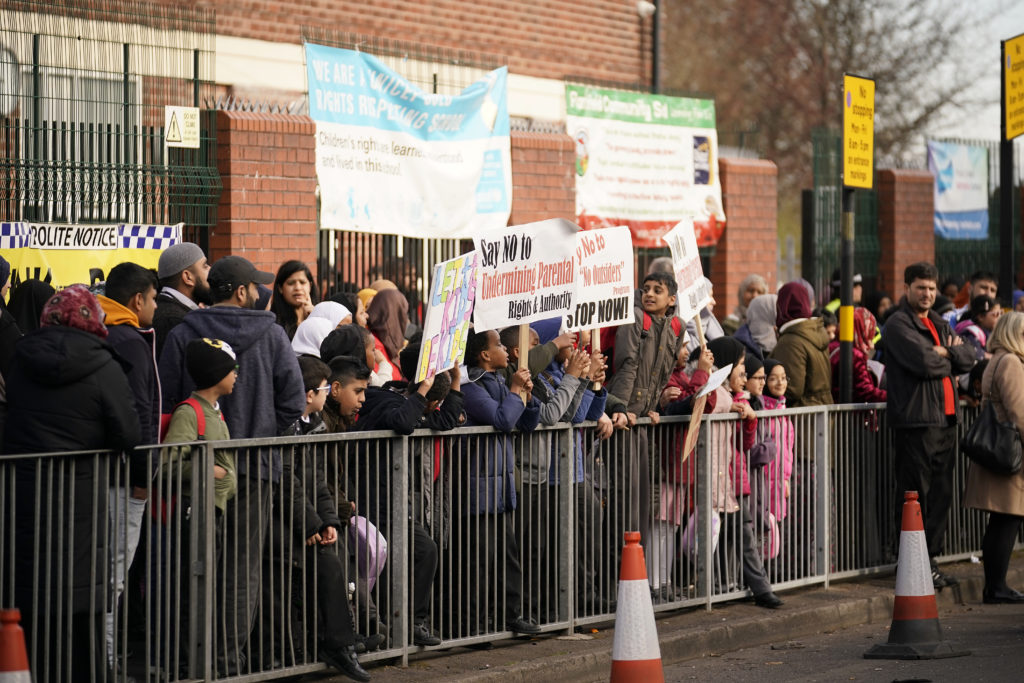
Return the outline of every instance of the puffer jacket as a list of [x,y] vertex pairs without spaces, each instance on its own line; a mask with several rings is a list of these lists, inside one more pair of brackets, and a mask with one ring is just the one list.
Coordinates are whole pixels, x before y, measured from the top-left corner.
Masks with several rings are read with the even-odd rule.
[[789,380],[786,396],[788,404],[792,407],[823,405],[832,405],[831,381],[832,375],[828,352],[829,337],[819,317],[793,320],[781,328],[778,343],[768,357],[781,361],[786,370]]

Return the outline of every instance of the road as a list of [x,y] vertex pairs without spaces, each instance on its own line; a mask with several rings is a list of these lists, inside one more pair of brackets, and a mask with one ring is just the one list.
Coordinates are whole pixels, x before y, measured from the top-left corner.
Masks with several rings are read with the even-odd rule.
[[710,656],[665,667],[666,681],[713,681],[717,682],[751,681],[766,683],[773,681],[946,681],[997,682],[1024,680],[1024,605],[985,605],[975,602],[940,611],[940,622],[947,641],[961,649],[971,650],[971,655],[956,658],[916,661],[866,660],[862,654],[877,643],[884,643],[888,637],[888,625],[871,624],[828,632],[807,638]]

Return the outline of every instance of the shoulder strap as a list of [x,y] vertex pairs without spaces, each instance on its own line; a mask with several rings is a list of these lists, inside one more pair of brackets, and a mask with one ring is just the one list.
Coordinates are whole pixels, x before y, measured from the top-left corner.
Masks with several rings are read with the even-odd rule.
[[192,407],[196,414],[197,422],[197,434],[200,439],[205,439],[205,415],[202,407],[196,399],[190,397],[177,404],[180,405],[188,405]]
[[644,310],[643,314],[641,336],[645,338],[652,325],[652,319],[650,315]]
[[676,337],[680,337],[682,330],[682,322],[678,316],[673,315],[671,319],[671,325]]

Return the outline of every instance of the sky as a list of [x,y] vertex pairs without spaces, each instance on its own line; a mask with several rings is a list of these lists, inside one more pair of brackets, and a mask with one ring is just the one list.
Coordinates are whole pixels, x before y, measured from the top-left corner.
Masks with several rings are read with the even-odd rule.
[[956,137],[997,141],[1000,135],[1000,76],[1000,41],[1024,34],[1024,0],[979,0],[976,4],[980,11],[993,11],[993,19],[983,32],[982,45],[978,48],[984,60],[985,75],[979,81],[975,94],[989,104],[961,116],[957,115],[959,120],[950,122],[929,132],[929,137]]

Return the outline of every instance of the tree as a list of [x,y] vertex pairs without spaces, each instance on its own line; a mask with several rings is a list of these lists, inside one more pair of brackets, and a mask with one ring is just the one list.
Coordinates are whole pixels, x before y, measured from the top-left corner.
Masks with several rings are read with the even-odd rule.
[[844,72],[876,79],[875,145],[877,166],[899,164],[923,155],[922,137],[928,128],[953,109],[971,104],[971,89],[982,69],[976,38],[987,18],[957,0],[663,0],[665,84],[669,88],[710,93],[715,97],[720,139],[728,145],[737,133],[753,133],[758,153],[777,164],[783,204],[797,201],[797,191],[811,185],[811,131],[819,126],[838,130],[841,124],[842,76]]

